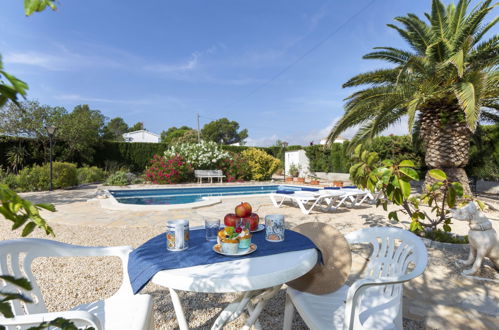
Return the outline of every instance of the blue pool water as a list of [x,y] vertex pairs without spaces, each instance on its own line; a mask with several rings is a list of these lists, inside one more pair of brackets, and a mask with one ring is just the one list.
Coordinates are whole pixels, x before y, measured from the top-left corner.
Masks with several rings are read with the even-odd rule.
[[204,197],[211,197],[260,194],[268,194],[282,189],[291,190],[301,190],[297,187],[278,185],[264,185],[260,186],[244,186],[228,187],[184,188],[156,189],[130,190],[111,190],[109,191],[115,198],[118,202],[126,204],[153,205],[165,205],[190,203],[202,201]]

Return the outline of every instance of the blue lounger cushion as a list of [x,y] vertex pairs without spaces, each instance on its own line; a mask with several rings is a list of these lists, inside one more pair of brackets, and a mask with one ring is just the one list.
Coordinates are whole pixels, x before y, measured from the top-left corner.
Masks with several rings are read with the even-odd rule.
[[316,188],[302,187],[301,190],[304,191],[308,191],[312,192],[319,191],[319,190],[320,189]]
[[324,187],[324,189],[331,190],[340,190],[340,187]]
[[277,190],[276,193],[283,194],[294,194],[295,191],[289,190]]
[[344,186],[343,188],[349,189],[353,189],[358,187],[354,185],[352,186]]

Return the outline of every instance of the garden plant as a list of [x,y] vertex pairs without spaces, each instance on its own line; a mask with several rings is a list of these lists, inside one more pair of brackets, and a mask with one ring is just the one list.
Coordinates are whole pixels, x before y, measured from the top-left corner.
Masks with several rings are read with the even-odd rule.
[[[376,152],[371,152],[363,149],[362,145],[358,145],[354,150],[353,157],[354,164],[350,169],[350,178],[358,186],[380,196],[377,202],[377,206],[381,205],[386,212],[389,201],[402,208],[388,213],[388,218],[399,222],[399,211],[411,218],[410,230],[418,235],[448,241],[458,241],[452,235],[446,234],[451,232],[451,214],[450,209],[469,201],[472,197],[464,194],[463,186],[458,182],[451,182],[443,171],[438,169],[432,169],[427,172],[436,182],[430,184],[426,184],[425,191],[418,195],[411,195],[411,181],[418,181],[419,177],[414,164],[411,160],[406,160],[396,163],[389,159],[381,160]],[[430,207],[430,211],[423,210],[422,205]],[[483,203],[477,200],[475,201],[483,208]]]

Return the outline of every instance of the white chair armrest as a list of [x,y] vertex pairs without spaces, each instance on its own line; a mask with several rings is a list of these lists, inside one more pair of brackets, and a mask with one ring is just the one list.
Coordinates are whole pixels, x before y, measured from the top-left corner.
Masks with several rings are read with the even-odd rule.
[[94,314],[84,311],[64,311],[62,312],[40,313],[35,314],[23,315],[17,316],[13,318],[2,318],[0,321],[1,324],[5,326],[37,325],[43,322],[48,322],[56,319],[61,317],[74,322],[77,322],[81,325],[87,325],[93,327],[97,330],[102,329],[100,321]]

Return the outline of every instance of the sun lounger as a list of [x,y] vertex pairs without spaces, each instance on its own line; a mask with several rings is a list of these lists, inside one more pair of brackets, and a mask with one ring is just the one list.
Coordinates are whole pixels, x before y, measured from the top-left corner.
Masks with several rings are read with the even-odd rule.
[[278,208],[282,206],[285,201],[290,201],[298,205],[303,214],[309,214],[314,207],[323,201],[323,199],[320,194],[315,192],[283,190],[279,190],[275,193],[271,193],[269,196],[274,206]]
[[360,193],[356,192],[350,192],[342,191],[317,189],[317,191],[303,191],[279,190],[269,196],[274,206],[279,208],[283,205],[285,201],[290,201],[297,205],[303,213],[308,215],[315,207],[321,207],[324,211],[328,211],[337,209],[353,199]]

